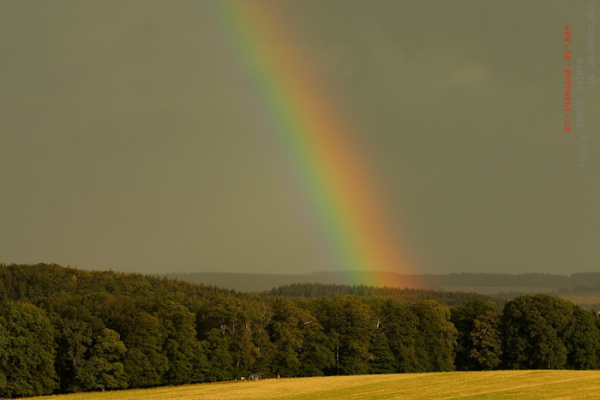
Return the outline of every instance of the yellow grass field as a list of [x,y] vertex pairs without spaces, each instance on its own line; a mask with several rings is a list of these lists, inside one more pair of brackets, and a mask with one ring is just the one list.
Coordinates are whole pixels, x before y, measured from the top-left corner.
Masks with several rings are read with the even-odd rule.
[[587,304],[591,305],[600,303],[600,292],[596,291],[592,291],[588,292],[559,292],[555,295],[570,301],[576,304]]
[[319,400],[378,399],[382,400],[399,399],[417,400],[422,399],[536,399],[600,399],[600,371],[494,371],[492,372],[461,372],[406,374],[284,379],[274,379],[215,383],[97,393],[77,394],[37,397],[36,400],[218,400],[252,399]]

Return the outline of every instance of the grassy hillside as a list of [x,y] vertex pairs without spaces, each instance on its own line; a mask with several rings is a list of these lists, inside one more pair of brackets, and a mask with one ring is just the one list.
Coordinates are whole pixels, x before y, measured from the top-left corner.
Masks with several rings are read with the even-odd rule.
[[94,393],[41,397],[36,399],[61,400],[177,400],[181,399],[196,400],[274,399],[301,400],[317,399],[321,400],[372,399],[416,399],[518,399],[522,400],[557,399],[597,399],[600,392],[600,371],[545,371],[450,372],[446,373],[406,374],[280,379],[229,382],[115,392]]

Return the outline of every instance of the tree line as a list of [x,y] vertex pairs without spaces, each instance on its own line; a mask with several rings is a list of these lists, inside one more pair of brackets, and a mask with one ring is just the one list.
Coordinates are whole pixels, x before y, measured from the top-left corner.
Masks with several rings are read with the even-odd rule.
[[[439,275],[409,275],[387,272],[379,272],[384,281],[395,282],[410,282],[411,287],[415,288],[439,290],[450,287],[502,287],[507,292],[513,292],[527,288],[543,288],[555,291],[581,291],[600,290],[600,273],[576,273],[568,275],[533,273],[510,274],[498,273],[454,273]],[[163,276],[172,279],[177,279],[194,283],[209,283],[220,287],[233,288],[243,291],[259,292],[286,285],[297,283],[348,284],[348,272],[342,271],[324,271],[307,274],[278,274],[203,272],[183,273],[171,273]]]
[[277,296],[293,298],[305,298],[309,299],[323,297],[334,298],[347,294],[366,298],[379,297],[391,298],[403,302],[415,302],[425,300],[434,300],[442,304],[449,306],[454,306],[463,305],[474,300],[479,300],[494,304],[495,307],[500,308],[504,306],[506,300],[496,297],[474,293],[441,291],[424,289],[383,287],[378,287],[359,285],[348,286],[348,285],[309,283],[294,283],[278,287],[261,293],[270,296]]
[[[339,293],[339,286],[329,288],[338,295],[288,298],[279,295],[249,294],[144,275],[80,270],[52,265],[0,265],[0,396],[8,397],[145,387],[238,379],[252,375],[266,378],[353,374],[506,369],[600,369],[600,332],[597,316],[567,301],[545,295],[519,297],[505,304],[501,310],[496,303],[478,299],[451,306],[429,299],[406,301],[391,297]],[[317,287],[314,292],[327,292],[327,288]],[[367,287],[357,292],[372,293]]]

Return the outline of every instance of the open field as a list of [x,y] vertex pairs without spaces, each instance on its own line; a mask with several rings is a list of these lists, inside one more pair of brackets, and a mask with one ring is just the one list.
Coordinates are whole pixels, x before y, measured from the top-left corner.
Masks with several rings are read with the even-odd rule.
[[398,399],[437,399],[536,399],[600,399],[600,371],[494,371],[492,372],[460,372],[358,376],[326,377],[227,382],[113,392],[78,394],[39,397],[35,399],[60,400],[215,400],[255,399],[316,400],[377,399],[381,400]]
[[600,303],[600,292],[596,291],[590,291],[588,292],[557,292],[556,296],[563,298],[572,302],[576,304],[585,305],[592,305]]

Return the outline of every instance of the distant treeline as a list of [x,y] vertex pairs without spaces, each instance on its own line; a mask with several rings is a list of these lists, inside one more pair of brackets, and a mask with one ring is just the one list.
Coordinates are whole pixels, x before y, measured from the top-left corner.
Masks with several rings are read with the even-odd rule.
[[342,285],[311,283],[305,283],[301,284],[294,284],[282,286],[263,293],[264,295],[271,296],[311,299],[323,297],[333,298],[345,295],[350,295],[368,298],[381,297],[393,299],[400,302],[415,302],[427,300],[434,300],[441,304],[448,306],[454,306],[463,305],[474,300],[478,300],[494,304],[497,309],[501,309],[506,304],[506,300],[496,297],[473,293],[438,291],[422,289],[379,287],[366,286],[362,285]]
[[292,285],[263,294],[252,294],[143,275],[80,270],[52,265],[0,265],[0,397],[16,397],[45,394],[146,387],[238,379],[242,377],[291,377],[348,374],[507,369],[600,369],[600,334],[598,317],[567,301],[545,295],[519,297],[505,304],[482,296],[477,297],[420,290],[378,289],[360,286],[320,285]]
[[[600,290],[600,273],[577,273],[569,276],[565,275],[532,273],[522,274],[466,273],[455,273],[444,275],[404,275],[392,273],[387,273],[390,282],[406,282],[405,287],[437,290],[450,287],[484,287],[521,288],[526,287],[551,288],[564,291],[573,290]],[[241,273],[196,272],[198,273],[175,273],[163,275],[169,278],[195,283],[201,283],[248,292],[261,292],[285,285],[302,283],[341,284],[347,285],[351,284],[348,272],[316,272],[308,274],[263,274]],[[381,277],[384,273],[378,273]]]
[[510,274],[488,273],[453,273],[445,275],[423,275],[421,279],[434,287],[463,286],[502,287],[541,287],[561,289],[567,290],[577,288],[596,289],[600,288],[600,273],[576,273],[569,275],[546,274],[536,273]]

